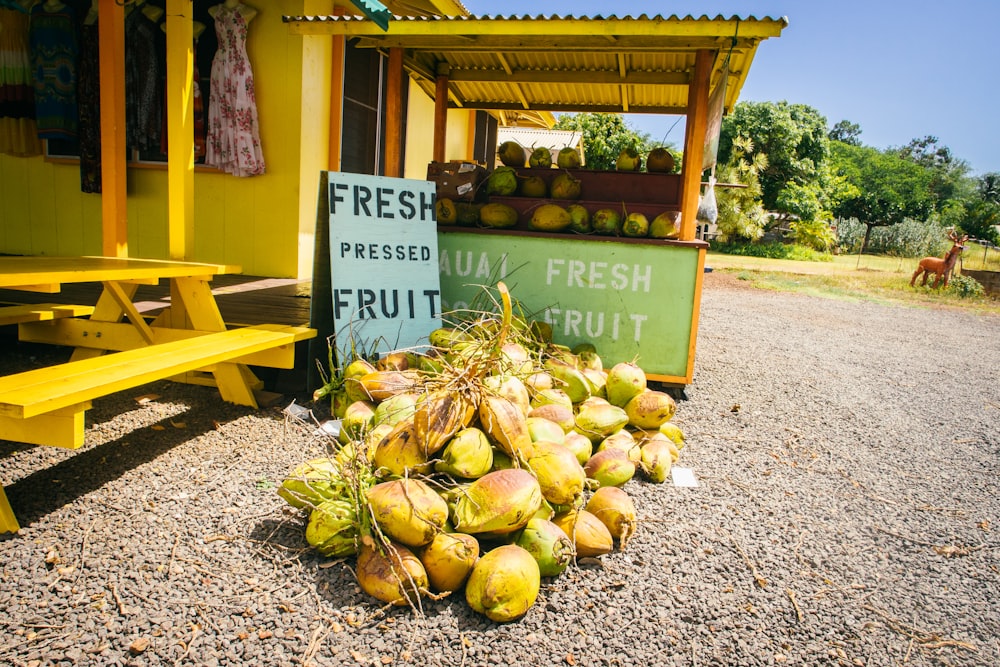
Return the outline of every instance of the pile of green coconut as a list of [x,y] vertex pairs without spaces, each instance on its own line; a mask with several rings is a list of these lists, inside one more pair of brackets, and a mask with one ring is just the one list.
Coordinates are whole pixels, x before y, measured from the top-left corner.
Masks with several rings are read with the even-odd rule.
[[671,422],[677,406],[669,394],[648,387],[645,372],[635,363],[619,363],[606,370],[592,345],[571,349],[552,342],[550,327],[515,314],[509,290],[500,282],[492,309],[431,332],[427,352],[393,351],[375,362],[352,358],[316,396],[332,395],[333,413],[341,420],[338,439],[329,456],[304,462],[290,472],[277,492],[290,504],[308,514],[304,537],[321,556],[356,559],[356,576],[362,590],[382,602],[421,609],[421,598],[462,593],[472,609],[499,623],[524,617],[537,599],[542,577],[558,577],[579,557],[597,558],[625,547],[637,528],[636,509],[623,486],[638,474],[652,482],[665,482],[685,440],[681,429]]

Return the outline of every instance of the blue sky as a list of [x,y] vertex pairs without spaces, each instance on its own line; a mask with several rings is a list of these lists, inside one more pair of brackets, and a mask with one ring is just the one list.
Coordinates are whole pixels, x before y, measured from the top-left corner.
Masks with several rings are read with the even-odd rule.
[[[872,0],[692,0],[683,3],[646,0],[598,1],[462,0],[472,14],[531,15],[663,15],[787,17],[790,23],[779,38],[764,41],[759,47],[740,101],[785,101],[810,105],[827,118],[829,126],[846,119],[861,126],[861,142],[880,149],[904,145],[913,139],[932,134],[957,157],[969,163],[972,175],[1000,171],[1000,9],[1000,0],[953,0],[949,2]],[[683,121],[670,130],[677,116],[627,115],[627,122],[635,129],[678,146],[683,143]]]

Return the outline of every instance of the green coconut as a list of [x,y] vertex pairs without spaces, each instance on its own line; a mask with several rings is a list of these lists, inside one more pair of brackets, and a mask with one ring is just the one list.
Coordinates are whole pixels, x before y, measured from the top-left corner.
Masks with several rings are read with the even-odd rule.
[[519,179],[518,194],[524,197],[531,197],[538,198],[545,197],[548,193],[549,186],[544,179],[538,176],[530,176]]
[[458,432],[447,444],[434,465],[436,471],[455,476],[470,479],[476,479],[483,476],[491,470],[494,464],[493,449],[484,433],[476,427],[468,427]]
[[602,235],[616,236],[620,234],[621,230],[621,216],[619,212],[613,209],[603,208],[594,212],[591,217],[591,225],[593,232]]
[[608,372],[606,382],[606,393],[608,401],[612,404],[623,408],[632,398],[647,389],[647,380],[644,371],[634,363],[626,362],[620,362],[612,367]]
[[328,457],[321,457],[298,464],[285,478],[276,493],[294,507],[301,509],[312,509],[327,500],[342,497],[345,482],[340,468],[336,461]]
[[610,448],[593,454],[584,465],[584,469],[588,477],[595,480],[601,486],[622,486],[634,477],[636,469],[636,464],[632,462],[624,451],[618,449]]
[[582,234],[592,233],[593,229],[591,222],[591,217],[587,208],[579,204],[571,204],[566,207],[567,211],[570,215],[571,222],[569,228],[571,231]]
[[552,156],[550,149],[543,146],[534,148],[529,156],[528,163],[531,168],[551,168],[553,163]]
[[[534,418],[538,418],[546,420],[556,424],[561,428],[564,434],[572,431],[575,425],[575,416],[572,408],[557,404],[546,404],[531,409],[528,414],[529,419]],[[555,441],[561,442],[561,438]]]
[[628,416],[624,409],[610,404],[603,404],[595,402],[588,405],[580,405],[575,420],[575,430],[589,438],[595,444],[612,434],[622,429],[628,422]]
[[532,443],[543,441],[551,442],[562,445],[565,439],[565,432],[560,424],[543,417],[529,415],[527,419],[527,424]]
[[643,238],[649,235],[650,224],[648,219],[644,214],[637,212],[633,212],[628,214],[622,224],[622,233],[624,237],[639,238]]
[[487,179],[486,184],[486,193],[492,195],[509,196],[515,194],[518,186],[517,173],[513,167],[509,166],[502,166],[493,170]]
[[554,577],[563,573],[575,555],[575,550],[572,541],[561,528],[548,519],[536,517],[530,520],[517,539],[516,544],[526,550],[535,560],[538,564],[541,577]]
[[336,558],[354,555],[357,551],[358,529],[360,522],[355,504],[347,499],[337,498],[322,502],[311,511],[305,532],[306,541],[322,555]]
[[580,168],[582,164],[582,159],[580,153],[575,148],[569,147],[563,147],[557,155],[557,166],[562,169],[571,169]]
[[574,453],[578,462],[582,465],[586,463],[593,454],[593,444],[589,438],[575,431],[567,432],[563,444]]
[[540,572],[539,565],[529,552],[516,544],[511,544],[498,547],[482,556],[473,568],[466,585],[465,593],[467,602],[473,610],[496,622],[507,622],[516,620],[524,616],[536,600],[540,589]]
[[410,416],[414,413],[418,395],[411,393],[401,393],[380,402],[373,412],[372,421],[373,425],[386,424],[393,426]]
[[526,162],[525,151],[523,147],[515,141],[506,141],[499,144],[497,152],[498,156],[503,165],[510,167],[524,167]]

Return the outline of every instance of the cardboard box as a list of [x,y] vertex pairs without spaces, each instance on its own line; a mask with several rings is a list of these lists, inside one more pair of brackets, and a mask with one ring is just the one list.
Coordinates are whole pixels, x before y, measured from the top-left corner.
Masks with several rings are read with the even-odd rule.
[[449,198],[454,201],[474,201],[484,199],[484,194],[479,186],[486,177],[486,171],[484,167],[474,162],[459,161],[429,163],[427,173],[427,180],[435,182],[437,187],[437,198]]

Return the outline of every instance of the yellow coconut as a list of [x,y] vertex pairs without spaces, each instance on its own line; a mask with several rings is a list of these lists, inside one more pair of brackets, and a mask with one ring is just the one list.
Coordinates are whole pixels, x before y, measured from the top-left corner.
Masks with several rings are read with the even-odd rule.
[[641,429],[657,429],[664,423],[670,420],[676,412],[676,403],[670,395],[659,391],[646,389],[629,400],[624,409],[628,417],[628,424]]
[[531,408],[537,408],[546,405],[553,404],[563,406],[569,409],[573,409],[573,403],[568,394],[562,389],[556,387],[552,387],[536,391],[531,399]]
[[488,534],[499,535],[511,533],[524,527],[540,506],[543,497],[537,479],[528,471],[517,468],[492,471],[473,482],[458,499],[453,508],[451,519],[456,531],[474,534]]
[[475,408],[471,401],[462,393],[443,390],[423,394],[417,401],[414,414],[414,426],[418,440],[424,449],[424,454],[429,457],[437,452],[460,430],[469,425],[475,413]]
[[546,404],[531,409],[528,413],[529,419],[536,417],[546,419],[559,425],[564,433],[572,431],[575,425],[575,415],[571,407],[554,404]]
[[685,441],[685,435],[683,431],[679,426],[672,422],[668,421],[659,426],[659,432],[669,438],[677,447],[679,449],[683,448]]
[[575,504],[581,498],[587,477],[583,468],[572,451],[563,445],[551,442],[537,441],[534,445],[526,462],[528,467],[536,476],[543,498],[550,503],[559,505],[566,504]]
[[578,557],[594,557],[610,553],[614,547],[613,537],[608,529],[598,518],[588,511],[582,509],[566,511],[556,514],[551,521],[562,529],[573,542]]
[[479,407],[480,427],[494,443],[510,456],[515,457],[520,456],[530,448],[531,440],[527,426],[525,414],[511,401],[501,396],[487,395],[481,401]]
[[422,591],[427,589],[428,581],[424,567],[415,554],[403,545],[392,543],[382,550],[369,543],[370,539],[361,546],[357,560],[356,575],[360,586],[364,592],[381,601],[399,606],[410,604],[415,606]]
[[602,451],[606,449],[619,449],[625,452],[633,463],[639,462],[640,454],[640,447],[633,434],[626,430],[622,429],[608,436],[598,444],[596,451]]
[[420,377],[418,372],[408,370],[404,371],[388,370],[381,371],[377,370],[362,376],[359,380],[364,391],[371,400],[379,402],[397,394],[412,392],[417,389],[418,382]]
[[540,572],[538,564],[529,552],[519,546],[511,544],[496,548],[482,556],[473,568],[466,585],[466,601],[473,610],[496,622],[507,622],[516,620],[524,616],[536,600],[540,589]]
[[644,477],[650,481],[657,483],[663,483],[669,477],[673,461],[671,450],[671,442],[659,439],[650,439],[643,444],[640,449],[640,460],[638,466]]
[[454,591],[460,589],[468,577],[479,556],[479,544],[475,537],[464,533],[452,533],[440,532],[422,550],[419,557],[425,569],[431,587],[438,592]]
[[363,359],[355,359],[346,366],[342,374],[345,391],[350,402],[361,400],[372,400],[361,383],[361,378],[368,374],[376,371],[375,366],[369,362]]
[[417,479],[407,478],[380,483],[369,489],[366,495],[373,517],[385,534],[395,541],[410,547],[418,547],[428,543],[443,529],[449,513],[447,503],[427,484]]
[[576,414],[575,423],[575,430],[588,437],[596,444],[613,433],[622,429],[628,422],[628,417],[624,409],[612,405],[593,402],[587,405],[582,405]]
[[372,460],[378,474],[402,477],[410,473],[427,473],[433,470],[433,464],[428,463],[428,458],[417,436],[413,416],[398,423],[386,436],[381,439],[375,447]]
[[524,415],[527,415],[530,408],[530,398],[528,390],[525,385],[517,376],[511,375],[495,375],[487,376],[484,380],[485,386],[497,395],[506,398],[519,408]]
[[565,439],[565,432],[559,424],[546,418],[536,416],[527,418],[527,424],[530,438],[533,442],[544,441],[555,442],[559,444],[563,443]]
[[582,465],[586,463],[593,454],[593,443],[585,436],[579,433],[573,431],[566,434],[563,445],[573,452],[578,462]]
[[609,486],[599,488],[591,497],[584,508],[596,517],[606,526],[613,537],[619,540],[620,549],[624,550],[628,541],[634,533],[637,525],[637,516],[634,504],[626,492],[618,487]]

